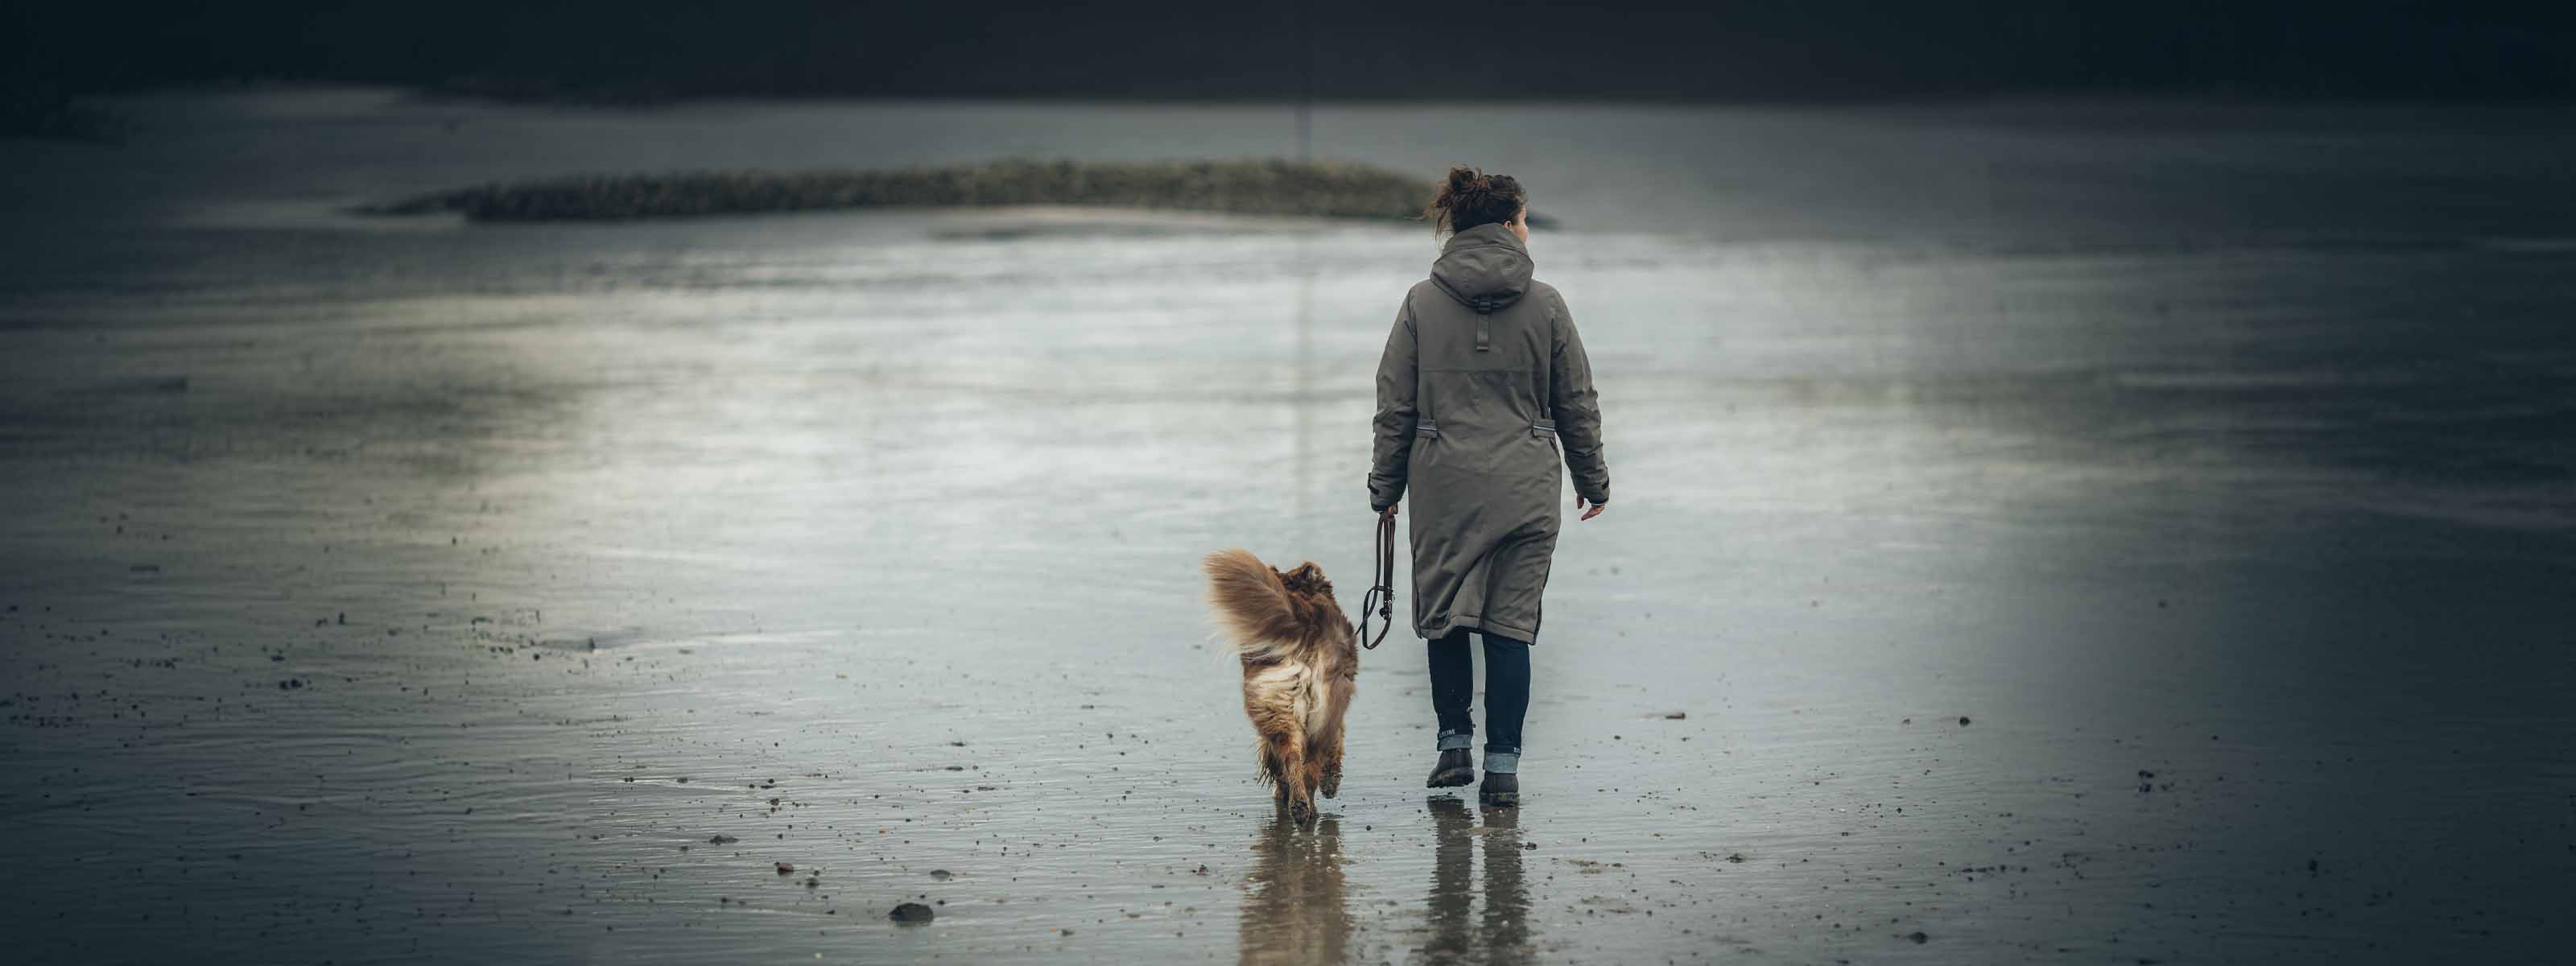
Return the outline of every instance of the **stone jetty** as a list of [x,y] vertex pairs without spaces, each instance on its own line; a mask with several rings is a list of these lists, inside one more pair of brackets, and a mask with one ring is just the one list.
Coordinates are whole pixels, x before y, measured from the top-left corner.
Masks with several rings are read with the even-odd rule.
[[1430,180],[1354,163],[1244,159],[1130,162],[1008,160],[969,165],[882,170],[734,171],[576,176],[438,192],[360,209],[361,213],[396,216],[456,213],[477,222],[621,220],[889,207],[1095,206],[1394,221],[1418,215],[1435,187]]

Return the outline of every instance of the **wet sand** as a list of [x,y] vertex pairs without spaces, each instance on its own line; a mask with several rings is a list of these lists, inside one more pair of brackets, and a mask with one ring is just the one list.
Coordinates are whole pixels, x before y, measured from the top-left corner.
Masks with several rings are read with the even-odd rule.
[[[1432,738],[1420,645],[1399,638],[1364,658],[1343,795],[1311,832],[1286,826],[1255,782],[1232,673],[1199,608],[1197,557],[1223,545],[1324,565],[1353,607],[1368,574],[1367,383],[1396,294],[1431,256],[1421,232],[1197,218],[899,212],[618,226],[374,227],[328,214],[360,199],[460,181],[424,108],[253,99],[174,111],[120,155],[11,143],[14,274],[0,306],[0,635],[5,635],[11,943],[25,961],[225,961],[2260,962],[2554,959],[2576,851],[2568,595],[2576,537],[2567,436],[2576,360],[2555,328],[2574,294],[2544,213],[2482,242],[2335,245],[2217,231],[2192,244],[2078,244],[2049,225],[1970,245],[1835,229],[1714,238],[1633,216],[1615,187],[1566,192],[1568,229],[1533,241],[1542,276],[1567,291],[1601,374],[1617,500],[1604,518],[1566,528],[1536,664],[1523,809],[1497,813],[1419,788]],[[1921,115],[1630,115],[1653,130],[1959,143]],[[1116,110],[997,108],[991,124],[1069,154],[1156,122]],[[688,113],[623,117],[608,141],[745,147],[730,123]],[[1209,154],[1273,119],[1220,113],[1162,122]],[[2091,143],[2076,131],[1974,142],[2006,166]],[[2177,187],[2110,180],[2097,212]],[[2414,168],[2310,177],[2356,193]],[[288,154],[319,157],[303,174],[224,166]],[[2220,165],[2210,197],[2272,182]],[[2204,158],[2252,148],[2216,135],[2173,149]],[[57,194],[125,199],[81,218]],[[541,111],[471,118],[544,132]],[[1326,112],[1320,138],[1378,121]],[[906,900],[936,911],[920,926],[887,919]]]

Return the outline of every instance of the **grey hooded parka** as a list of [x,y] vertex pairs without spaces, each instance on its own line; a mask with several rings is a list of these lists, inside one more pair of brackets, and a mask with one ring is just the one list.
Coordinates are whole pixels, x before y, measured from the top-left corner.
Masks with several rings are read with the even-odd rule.
[[1413,286],[1399,311],[1377,373],[1374,459],[1368,481],[1372,508],[1382,510],[1411,492],[1412,604],[1417,635],[1435,639],[1457,629],[1476,629],[1535,644],[1540,626],[1541,601],[1561,520],[1562,463],[1572,474],[1577,495],[1595,503],[1608,501],[1608,474],[1602,451],[1601,420],[1588,360],[1564,300],[1552,286],[1532,280],[1533,264],[1523,242],[1502,224],[1486,224],[1450,236],[1428,279]]

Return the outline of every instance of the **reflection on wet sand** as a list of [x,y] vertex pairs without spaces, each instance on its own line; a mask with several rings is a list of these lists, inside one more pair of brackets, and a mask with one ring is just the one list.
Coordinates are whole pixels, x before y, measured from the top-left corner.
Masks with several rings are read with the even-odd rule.
[[1253,869],[1245,883],[1246,893],[1239,921],[1239,961],[1244,964],[1341,963],[1349,960],[1354,922],[1345,902],[1345,879],[1337,818],[1321,817],[1311,833],[1303,832],[1283,807],[1263,825]]
[[[1434,820],[1435,861],[1429,898],[1430,933],[1421,952],[1425,962],[1519,964],[1531,962],[1533,954],[1528,925],[1529,899],[1522,868],[1522,846],[1515,809],[1484,809],[1481,830],[1465,801],[1441,795],[1425,802]],[[1471,888],[1471,853],[1483,852],[1481,890]],[[1480,891],[1484,899],[1481,915],[1470,925],[1470,904]]]

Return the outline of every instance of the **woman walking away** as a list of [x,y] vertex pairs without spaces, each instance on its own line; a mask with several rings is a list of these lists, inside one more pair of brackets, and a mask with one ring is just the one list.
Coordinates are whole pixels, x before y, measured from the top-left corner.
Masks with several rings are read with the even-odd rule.
[[1427,280],[1413,285],[1399,310],[1378,371],[1373,467],[1368,478],[1372,511],[1391,515],[1410,487],[1414,623],[1427,641],[1439,756],[1427,786],[1455,787],[1474,781],[1470,701],[1473,671],[1466,635],[1480,633],[1486,660],[1486,741],[1480,801],[1487,806],[1517,806],[1522,722],[1529,696],[1529,650],[1539,635],[1542,596],[1561,519],[1560,447],[1586,521],[1603,512],[1609,494],[1599,412],[1587,357],[1563,299],[1553,287],[1533,280],[1525,192],[1512,177],[1453,168],[1424,215],[1450,235]]

